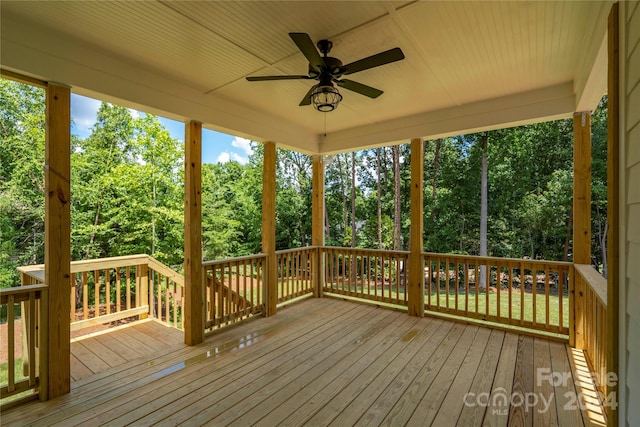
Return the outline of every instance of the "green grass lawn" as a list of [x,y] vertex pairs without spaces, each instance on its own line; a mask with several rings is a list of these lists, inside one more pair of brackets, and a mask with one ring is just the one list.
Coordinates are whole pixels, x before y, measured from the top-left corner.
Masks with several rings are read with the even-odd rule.
[[[522,294],[513,291],[511,299],[511,318],[520,320],[522,311],[522,320],[533,322],[533,293],[527,293]],[[549,295],[549,325],[559,325],[560,315],[560,304],[562,304],[562,324],[567,329],[569,325],[569,299],[566,294],[561,298],[557,295]],[[450,289],[448,294],[443,290],[431,292],[431,306],[436,306],[439,299],[439,307],[447,307],[447,299],[449,309],[461,311],[465,311],[465,300],[464,289],[459,292],[456,307],[456,297],[454,291]],[[402,288],[399,293],[394,286],[391,291],[386,286],[384,290],[380,287],[375,288],[371,286],[370,291],[372,296],[391,298],[397,300],[401,305],[405,299],[405,294]],[[537,293],[536,298],[536,323],[546,324],[546,303],[544,293]],[[509,319],[509,297],[507,289],[503,289],[500,293],[500,318]],[[488,314],[492,316],[498,316],[498,293],[494,290],[488,293]],[[481,290],[478,294],[478,306],[477,313],[481,315],[487,314],[487,293]],[[476,296],[474,291],[470,290],[469,294],[468,309],[470,313],[476,313]],[[362,291],[361,287],[352,285],[350,291],[359,295]],[[429,302],[429,294],[425,293],[425,304]],[[364,291],[365,295],[369,291],[365,285]],[[336,289],[342,289],[339,284]],[[344,290],[347,291],[347,285]]]
[[[8,377],[9,373],[8,366],[8,362],[3,362],[5,363],[0,363],[0,385],[4,385],[8,384]],[[15,362],[15,367],[14,371],[15,377],[16,382],[22,378],[24,378],[22,370],[22,359],[17,359]]]
[[[513,293],[511,303],[511,317],[514,319],[520,319],[522,314],[524,321],[533,321],[533,293],[525,293],[523,297],[525,301],[521,301],[522,294],[518,293]],[[559,325],[560,315],[560,304],[562,304],[562,310],[563,326],[569,327],[569,300],[568,296],[563,296],[561,300],[558,295],[549,295],[549,324],[554,325]],[[546,323],[546,303],[544,294],[536,294],[536,323]],[[507,291],[501,291],[500,298],[500,317],[504,318],[508,318],[509,314],[509,297]],[[442,292],[439,295],[440,307],[446,307],[448,298],[450,308],[455,309],[456,305],[455,294]],[[494,292],[490,292],[488,297],[489,301],[489,315],[497,316],[498,310],[498,295]],[[478,308],[477,312],[480,314],[487,314],[487,294],[482,291],[478,293]],[[469,312],[475,312],[476,297],[474,292],[470,292],[469,297],[468,306]],[[458,300],[457,309],[465,311],[465,294],[458,294]],[[436,292],[431,293],[431,306],[436,305]],[[428,295],[425,295],[425,302],[428,302]],[[523,302],[523,310],[520,309]]]

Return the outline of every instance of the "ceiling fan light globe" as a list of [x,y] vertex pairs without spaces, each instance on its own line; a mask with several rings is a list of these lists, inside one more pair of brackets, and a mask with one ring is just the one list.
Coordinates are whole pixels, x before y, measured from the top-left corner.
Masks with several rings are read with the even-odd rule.
[[310,95],[311,102],[315,109],[321,112],[330,112],[336,109],[338,105],[342,101],[342,96],[336,88],[332,86],[318,86]]

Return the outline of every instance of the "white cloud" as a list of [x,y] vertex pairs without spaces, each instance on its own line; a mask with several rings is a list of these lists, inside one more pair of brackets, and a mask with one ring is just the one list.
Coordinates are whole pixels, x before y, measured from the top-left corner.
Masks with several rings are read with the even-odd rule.
[[242,156],[237,153],[231,152],[221,152],[218,156],[216,162],[217,163],[226,163],[230,161],[235,161],[239,163],[244,165],[248,162],[247,158]]
[[128,108],[128,110],[130,113],[132,117],[132,118],[136,119],[141,117],[141,116],[140,112],[134,109],[130,108]]
[[218,157],[216,160],[216,163],[226,163],[230,160],[230,156],[228,152],[222,152]]
[[[232,146],[237,148],[243,151],[248,156],[252,155],[253,154],[253,150],[251,146],[251,140],[239,137],[236,136],[231,143]],[[246,159],[245,162],[246,164]]]

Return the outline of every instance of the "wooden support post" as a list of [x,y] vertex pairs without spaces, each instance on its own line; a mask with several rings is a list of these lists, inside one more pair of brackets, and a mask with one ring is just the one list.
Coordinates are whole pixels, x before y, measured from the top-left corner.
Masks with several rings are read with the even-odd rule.
[[267,255],[266,266],[265,279],[264,283],[266,292],[265,303],[265,313],[267,317],[276,314],[276,307],[278,298],[277,291],[277,263],[275,251],[276,229],[276,213],[275,209],[276,187],[276,143],[267,141],[264,145],[263,174],[262,213],[262,252]]
[[204,288],[202,268],[201,219],[201,151],[202,123],[191,121],[185,125],[185,175],[184,242],[185,246],[184,253],[184,271],[185,283],[184,320],[185,344],[192,346],[204,341]]
[[[609,226],[607,236],[607,263],[609,267],[607,273],[607,299],[606,360],[607,372],[614,372],[619,375],[618,359],[619,355],[619,290],[620,276],[619,272],[620,254],[619,238],[620,234],[619,214],[620,186],[619,178],[620,156],[620,116],[619,107],[620,97],[619,77],[620,73],[619,62],[619,3],[613,3],[608,19],[608,120],[607,173],[607,219]],[[618,408],[613,405],[606,405],[607,423],[614,426],[618,425]],[[606,394],[619,397],[617,381],[615,384],[607,384]]]
[[314,297],[322,297],[323,293],[324,277],[324,265],[321,247],[324,246],[325,239],[324,232],[324,170],[324,163],[322,155],[314,155],[312,159],[312,245],[318,248],[314,257],[313,272]]
[[424,146],[422,139],[412,139],[411,144],[411,219],[410,242],[408,296],[408,314],[412,316],[424,317],[424,270],[422,258],[423,246],[423,178],[424,160],[423,158]]
[[[573,197],[573,262],[580,264],[591,264],[591,112],[576,112],[573,117],[574,139],[574,166]],[[575,347],[582,350],[585,344],[584,329],[585,301],[585,282],[577,276],[575,280],[574,312],[575,340]]]
[[49,317],[48,321],[49,335],[48,341],[50,354],[48,361],[48,397],[53,398],[70,392],[70,285],[70,189],[70,87],[48,83],[46,93],[46,131],[45,156],[45,282],[48,286],[49,307]]

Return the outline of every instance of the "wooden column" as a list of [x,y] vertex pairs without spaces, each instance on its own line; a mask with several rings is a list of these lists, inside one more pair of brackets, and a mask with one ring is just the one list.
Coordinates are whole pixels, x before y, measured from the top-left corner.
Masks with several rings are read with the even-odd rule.
[[424,269],[422,260],[423,244],[423,178],[424,160],[423,158],[424,146],[422,139],[412,139],[411,144],[411,216],[409,269],[408,310],[408,314],[412,316],[424,317]]
[[184,266],[185,288],[184,317],[185,345],[195,345],[201,343],[204,339],[204,287],[202,269],[201,216],[201,181],[202,123],[191,121],[185,125],[185,178],[184,225],[185,229],[184,236]]
[[[574,166],[573,197],[573,262],[580,264],[591,264],[591,112],[578,112],[573,115],[574,141]],[[584,322],[585,306],[584,295],[586,283],[576,274],[575,281],[574,311],[575,347],[579,349],[584,349]]]
[[276,228],[276,212],[275,208],[276,188],[276,143],[267,141],[264,145],[263,174],[262,213],[262,252],[267,255],[267,259],[265,277],[265,287],[266,292],[265,301],[265,315],[270,316],[276,314],[277,296],[277,265],[275,252]]
[[46,131],[45,156],[45,282],[49,287],[49,305],[48,326],[49,330],[48,389],[48,398],[54,398],[70,391],[70,279],[70,105],[70,87],[49,83],[46,90]]
[[[608,267],[607,284],[607,349],[606,353],[607,363],[607,372],[614,372],[619,375],[618,359],[619,355],[619,292],[620,274],[618,267],[620,263],[620,223],[619,219],[620,183],[619,179],[620,163],[620,115],[619,108],[620,96],[619,77],[620,73],[619,62],[619,3],[614,3],[608,18],[608,130],[607,163],[607,218],[609,226],[607,236],[607,263]],[[608,404],[606,410],[608,423],[613,426],[618,425],[618,409]],[[614,393],[619,399],[618,388],[618,382],[607,386],[606,394]]]
[[322,155],[314,155],[312,159],[312,245],[318,247],[314,263],[313,279],[314,285],[314,296],[321,298],[323,294],[322,290],[324,282],[324,261],[320,247],[324,246],[325,239],[324,232],[324,202],[324,163]]

